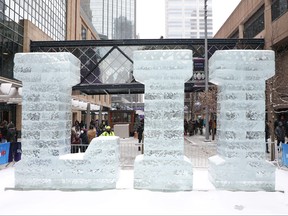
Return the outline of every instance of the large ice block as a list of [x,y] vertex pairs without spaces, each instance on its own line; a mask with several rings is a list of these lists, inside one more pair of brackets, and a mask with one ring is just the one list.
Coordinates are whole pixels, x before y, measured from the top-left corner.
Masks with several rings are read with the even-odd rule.
[[214,83],[218,85],[217,118],[217,150],[218,154],[209,158],[209,177],[211,182],[218,188],[222,189],[252,191],[262,190],[271,191],[275,190],[275,168],[272,164],[265,160],[265,80],[273,76],[275,72],[274,52],[263,50],[227,50],[223,51],[216,51],[209,61],[210,82]]
[[192,190],[193,182],[193,170],[191,162],[184,155],[184,130],[183,126],[184,112],[184,83],[191,78],[193,71],[192,50],[154,50],[152,51],[135,51],[133,56],[134,66],[133,74],[136,80],[145,84],[145,121],[144,132],[145,136],[144,145],[144,155],[137,156],[134,165],[134,188],[155,190],[174,191]]
[[70,154],[72,118],[72,105],[71,99],[72,87],[80,82],[80,61],[72,53],[20,53],[16,54],[14,61],[15,62],[14,73],[15,77],[23,82],[22,105],[22,160],[17,163],[15,169],[15,187],[21,189],[96,189],[115,188],[118,177],[118,171],[119,159],[118,155],[119,137],[110,138],[106,138],[105,145],[100,144],[105,141],[99,139],[96,145],[94,139],[83,158],[75,158]]

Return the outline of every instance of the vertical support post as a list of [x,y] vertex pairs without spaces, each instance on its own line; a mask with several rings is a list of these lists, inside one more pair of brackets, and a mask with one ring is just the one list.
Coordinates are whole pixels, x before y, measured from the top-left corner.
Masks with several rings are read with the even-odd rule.
[[193,66],[192,50],[152,50],[150,51],[134,51],[134,76],[137,81],[145,84],[145,149],[144,154],[136,157],[134,165],[134,187],[138,189],[162,190],[173,191],[192,190],[193,180],[193,170],[191,161],[184,155],[184,127],[183,123],[184,115],[184,83],[192,77]]
[[210,77],[210,81],[219,86],[218,97],[218,106],[217,127],[218,138],[217,143],[217,155],[209,158],[209,166],[208,168],[210,181],[218,188],[232,190],[239,190],[254,191],[258,190],[275,191],[275,166],[271,163],[267,162],[265,152],[266,147],[265,136],[265,81],[270,78],[275,74],[275,55],[273,51],[261,50],[223,50],[221,51],[216,51],[209,60]]
[[[207,31],[207,0],[205,0],[204,3],[204,16],[205,24],[205,63],[204,67],[205,77],[205,93],[207,96],[209,88],[208,85],[209,78],[208,69],[208,48]],[[209,141],[209,110],[207,105],[205,108],[205,141]]]
[[59,156],[70,153],[72,118],[71,105],[72,86],[80,82],[80,60],[70,53],[62,52],[64,53],[16,53],[14,61],[14,74],[16,78],[22,81],[23,85],[22,120],[22,159],[17,165],[15,171],[15,186],[21,188],[52,188],[56,180],[61,176],[60,172],[55,171],[59,160]]

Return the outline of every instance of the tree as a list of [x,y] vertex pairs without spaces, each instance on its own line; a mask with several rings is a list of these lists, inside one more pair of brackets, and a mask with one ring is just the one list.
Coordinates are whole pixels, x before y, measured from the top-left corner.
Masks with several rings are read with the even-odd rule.
[[271,161],[275,160],[275,145],[274,124],[277,119],[277,116],[283,114],[287,113],[288,105],[288,92],[287,94],[288,84],[287,82],[288,78],[288,46],[286,42],[279,42],[278,40],[280,29],[277,21],[270,30],[267,34],[266,45],[265,49],[272,49],[275,53],[275,75],[266,81],[266,102],[267,118],[269,125],[271,144]]
[[[207,107],[210,114],[210,118],[212,121],[214,123],[217,110],[217,86],[214,85],[209,87],[208,92],[204,91],[199,93],[199,101],[201,105],[202,109],[204,109]],[[209,128],[212,129],[212,140],[214,140],[215,132],[216,127]],[[208,123],[210,122],[205,122]]]

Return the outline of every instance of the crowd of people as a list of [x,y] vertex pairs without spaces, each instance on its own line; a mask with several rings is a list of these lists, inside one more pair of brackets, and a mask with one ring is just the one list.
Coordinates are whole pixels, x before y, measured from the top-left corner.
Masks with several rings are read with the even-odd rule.
[[[200,135],[203,135],[203,128],[205,125],[204,119],[202,118],[192,119],[192,117],[189,121],[186,119],[184,119],[184,135],[188,135],[190,136],[198,134],[199,131]],[[213,127],[215,126],[216,129],[216,126],[214,125],[212,120],[210,120],[209,123],[210,135],[211,135]],[[216,124],[216,121],[215,122]]]
[[[93,138],[101,136],[115,136],[113,129],[104,121],[98,126],[98,122],[93,120],[90,122],[89,129],[86,129],[86,126],[83,121],[80,122],[76,120],[73,125],[71,132],[71,144],[90,144]],[[10,142],[9,157],[9,161],[15,160],[15,156],[18,150],[17,141],[18,133],[17,135],[17,130],[13,122],[8,123],[5,119],[0,125],[0,142],[3,143]],[[274,123],[274,130],[275,138],[277,142],[278,150],[279,150],[281,143],[286,143],[286,137],[288,140],[288,120],[286,120],[285,116],[281,115]],[[198,133],[203,134],[204,120],[201,118],[198,119],[194,120],[190,119],[188,122],[185,118],[184,121],[184,135],[192,136]],[[143,143],[144,133],[144,118],[137,127],[136,132],[137,132],[138,144]],[[269,153],[268,140],[271,136],[271,134],[268,122],[266,122],[265,129],[266,153]],[[210,134],[216,131],[216,119],[214,125],[211,119],[209,123]]]
[[[95,138],[101,136],[115,136],[114,132],[110,126],[106,124],[105,120],[98,127],[98,122],[92,120],[89,125],[89,129],[86,129],[86,126],[83,121],[79,122],[80,121],[76,120],[73,125],[71,129],[71,143],[72,145],[86,144],[90,144],[93,138]],[[83,146],[82,147],[79,151],[84,152],[87,147]],[[73,145],[72,147],[71,152],[73,153],[77,152],[77,149],[73,149]]]

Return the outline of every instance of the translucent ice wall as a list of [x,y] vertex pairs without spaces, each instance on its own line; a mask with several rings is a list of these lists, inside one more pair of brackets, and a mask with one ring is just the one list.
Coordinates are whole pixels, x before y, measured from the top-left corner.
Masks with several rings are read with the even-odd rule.
[[216,51],[209,61],[209,65],[210,81],[218,85],[218,99],[217,106],[218,111],[217,116],[217,132],[218,136],[217,145],[217,150],[218,154],[209,159],[209,176],[212,183],[218,188],[233,190],[246,190],[250,191],[261,190],[273,191],[275,187],[275,167],[265,160],[265,80],[273,76],[275,72],[274,51],[234,50],[227,50],[225,51]]
[[22,53],[16,54],[14,61],[15,62],[14,73],[15,77],[23,82],[22,123],[22,160],[16,164],[15,173],[15,187],[23,189],[96,189],[115,188],[118,176],[119,156],[119,137],[93,140],[93,144],[89,145],[88,149],[83,158],[74,158],[70,155],[72,116],[72,108],[71,99],[72,87],[80,82],[80,62],[72,53]]
[[134,66],[133,74],[136,80],[145,84],[145,102],[144,147],[144,155],[137,156],[134,165],[134,188],[142,189],[176,191],[181,190],[192,190],[192,179],[193,175],[191,162],[184,155],[184,131],[183,127],[184,113],[184,84],[193,74],[193,68],[192,51],[188,50],[169,50],[165,51],[161,50],[156,50],[152,51],[135,51],[133,56]]

